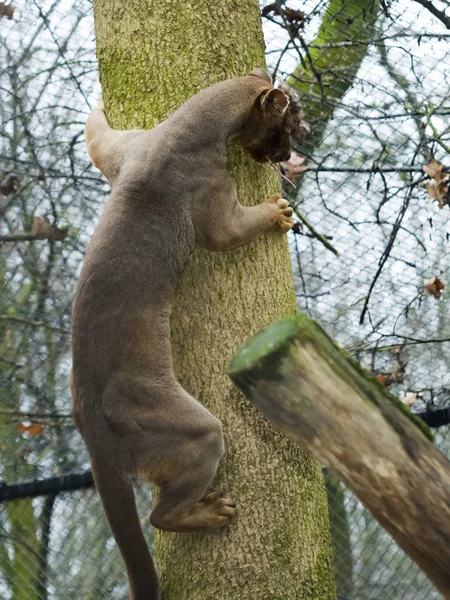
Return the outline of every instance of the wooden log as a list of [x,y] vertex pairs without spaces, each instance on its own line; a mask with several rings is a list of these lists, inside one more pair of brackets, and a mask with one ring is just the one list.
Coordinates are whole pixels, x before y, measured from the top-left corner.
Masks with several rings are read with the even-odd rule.
[[253,403],[284,433],[308,450],[327,467],[333,469],[405,552],[417,563],[446,599],[450,600],[450,461],[432,444],[432,436],[428,427],[371,375],[366,372],[329,338],[319,326],[305,315],[297,315],[277,322],[259,333],[241,348],[230,363],[228,375]]

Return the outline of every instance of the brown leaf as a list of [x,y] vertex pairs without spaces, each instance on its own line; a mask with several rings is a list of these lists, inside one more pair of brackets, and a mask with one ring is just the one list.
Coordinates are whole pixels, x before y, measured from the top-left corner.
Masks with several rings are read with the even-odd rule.
[[13,173],[9,173],[0,183],[0,193],[7,196],[18,191],[19,187],[19,178]]
[[445,287],[442,281],[436,276],[431,279],[424,281],[424,286],[426,291],[431,295],[437,299],[441,298],[441,292]]
[[382,374],[378,374],[377,376],[376,374],[376,379],[383,385],[386,387],[390,387],[392,384],[393,383],[392,378],[390,375]]
[[294,22],[301,22],[306,21],[306,16],[304,12],[287,7],[284,10],[285,15],[289,21]]
[[14,11],[15,11],[15,7],[11,4],[8,5],[4,2],[0,2],[0,19],[4,16],[6,16],[10,21],[13,17]]
[[52,226],[48,220],[44,218],[34,217],[33,222],[32,232],[35,236],[35,238],[39,240],[44,239],[49,239],[50,235],[52,235],[52,230],[53,230]]
[[430,159],[427,164],[427,165],[423,167],[423,171],[431,177],[433,178],[440,177],[443,167],[442,163],[439,162],[434,159]]
[[428,161],[427,165],[423,167],[424,172],[434,180],[426,184],[429,199],[438,201],[439,208],[443,208],[444,206],[449,204],[450,200],[449,190],[450,188],[450,175],[444,172],[442,163],[432,159]]
[[67,227],[59,228],[55,225],[53,226],[52,227],[52,231],[51,235],[48,236],[49,241],[63,241],[66,237],[68,232],[68,228]]
[[439,208],[443,208],[445,205],[449,204],[449,176],[447,176],[438,182],[434,181],[425,185],[430,199],[438,201]]
[[307,158],[301,156],[292,150],[290,160],[282,162],[280,164],[286,177],[294,182],[299,178],[302,172],[308,170],[308,166],[304,164]]
[[410,407],[418,401],[419,397],[418,393],[412,392],[410,392],[404,396],[400,396],[400,400],[406,405]]
[[41,435],[44,431],[44,425],[40,423],[34,423],[30,425],[20,424],[17,425],[17,429],[19,432],[26,433],[30,436],[39,435]]
[[47,239],[52,242],[57,241],[62,241],[66,238],[68,231],[67,227],[62,228],[58,228],[56,225],[52,225],[47,219],[43,218],[35,217],[33,220],[33,225],[32,232],[37,240]]

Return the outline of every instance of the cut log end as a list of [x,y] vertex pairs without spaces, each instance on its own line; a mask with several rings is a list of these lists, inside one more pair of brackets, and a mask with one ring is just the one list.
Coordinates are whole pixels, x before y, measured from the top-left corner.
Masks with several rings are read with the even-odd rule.
[[265,362],[268,357],[272,357],[275,352],[286,347],[289,343],[289,339],[294,339],[299,332],[299,318],[304,315],[295,315],[283,319],[276,322],[258,333],[239,349],[231,361],[226,373],[232,378],[240,373],[253,370]]
[[[350,381],[364,392],[367,399],[382,409],[382,405],[387,401],[407,416],[422,432],[429,440],[434,441],[433,433],[422,420],[410,412],[409,408],[393,395],[370,373],[365,370],[331,339],[319,325],[305,314],[297,314],[277,321],[258,333],[236,352],[226,372],[236,385],[247,394],[249,386],[260,385],[262,381],[273,382],[283,377],[280,371],[287,362],[290,354],[294,355],[299,346],[311,345],[320,355],[320,359],[332,367],[339,379]],[[298,358],[291,357],[298,364]]]

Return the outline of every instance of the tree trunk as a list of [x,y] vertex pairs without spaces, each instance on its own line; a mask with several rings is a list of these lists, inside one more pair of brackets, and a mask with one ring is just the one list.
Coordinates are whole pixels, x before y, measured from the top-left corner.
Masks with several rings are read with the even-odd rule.
[[253,338],[234,358],[229,369],[230,377],[280,429],[312,453],[326,466],[334,469],[346,484],[404,550],[420,567],[446,598],[450,600],[450,462],[430,441],[431,433],[422,420],[413,415],[373,377],[352,360],[308,317],[301,315],[281,320]]
[[[174,534],[158,532],[156,539],[157,565],[162,584],[163,598],[173,600],[284,599],[330,600],[335,597],[326,498],[319,464],[271,427],[231,384],[225,375],[225,367],[237,347],[248,336],[275,318],[296,312],[296,305],[286,239],[280,236],[268,236],[248,247],[224,254],[195,252],[180,283],[172,321],[172,338],[176,373],[183,386],[223,421],[228,452],[222,461],[216,486],[225,490],[238,502],[239,518],[229,530],[203,535]],[[113,0],[95,0],[97,48],[104,101],[111,124],[116,128],[153,127],[201,88],[223,79],[247,74],[255,67],[264,65],[264,46],[258,0],[198,0],[191,3],[132,0],[125,5]],[[237,150],[230,157],[230,166],[235,177],[241,202],[248,205],[259,203],[279,188],[279,182],[269,167],[258,165]]]

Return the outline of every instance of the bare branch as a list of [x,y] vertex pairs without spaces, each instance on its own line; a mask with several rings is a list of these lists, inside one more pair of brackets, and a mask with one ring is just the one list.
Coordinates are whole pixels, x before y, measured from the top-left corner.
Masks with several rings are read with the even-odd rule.
[[442,11],[436,8],[433,3],[429,0],[413,0],[425,8],[438,19],[444,24],[447,29],[450,29],[450,18]]

